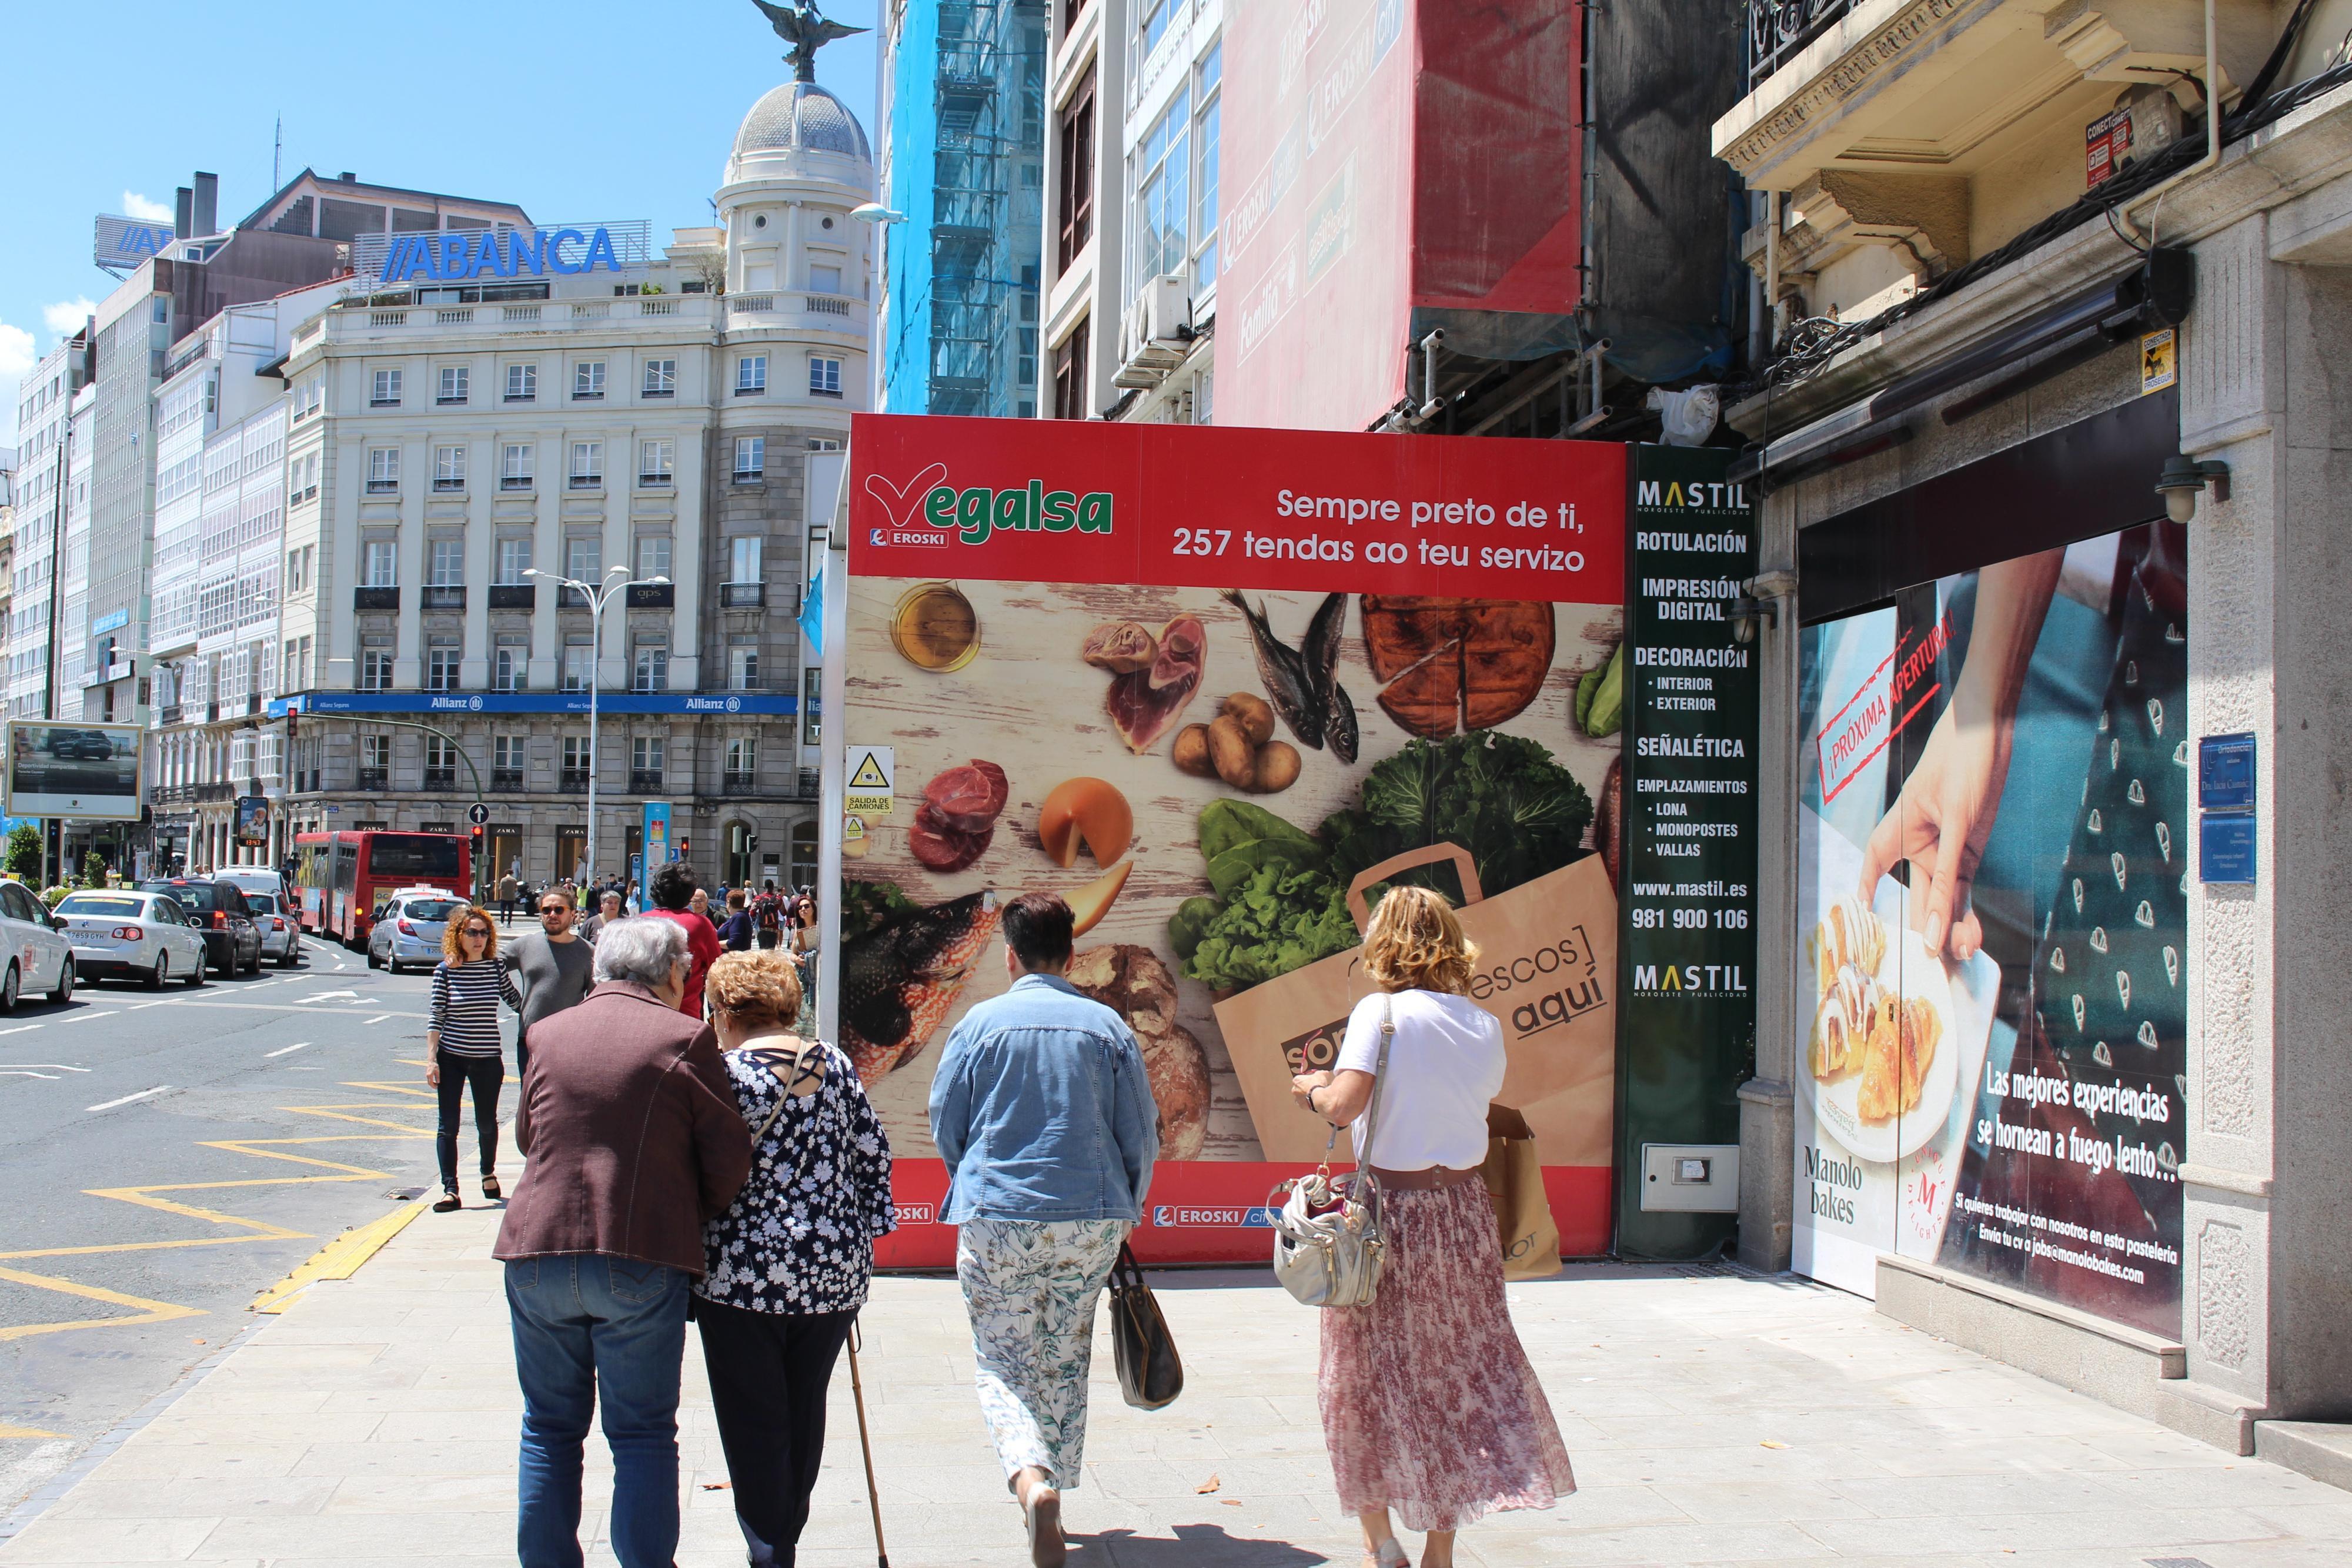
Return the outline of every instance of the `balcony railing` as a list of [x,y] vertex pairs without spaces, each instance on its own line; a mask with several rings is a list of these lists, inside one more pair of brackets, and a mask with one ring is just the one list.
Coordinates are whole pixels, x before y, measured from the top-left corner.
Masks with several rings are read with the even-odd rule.
[[626,591],[626,602],[629,608],[675,608],[675,584],[631,584]]
[[531,610],[535,608],[535,586],[528,583],[516,584],[492,584],[488,590],[488,608],[495,610]]
[[665,789],[665,773],[661,770],[641,770],[633,768],[629,777],[629,793],[660,795]]
[[501,792],[520,791],[525,787],[523,771],[518,768],[502,769],[493,768],[489,784],[493,791]]
[[567,793],[585,793],[588,788],[590,775],[586,769],[565,769],[559,775],[559,790]]
[[400,600],[400,590],[396,587],[380,587],[362,586],[353,590],[353,606],[356,611],[398,611]]
[[361,768],[357,773],[357,789],[361,792],[380,792],[388,789],[388,769]]
[[722,788],[728,794],[749,794],[754,789],[756,774],[747,771],[729,771],[722,774]]
[[1748,0],[1749,81],[1751,89],[1807,47],[1849,11],[1854,0]]
[[520,491],[527,492],[533,488],[533,478],[530,476],[506,476],[501,477],[500,486],[501,491],[511,492]]
[[763,608],[766,602],[766,585],[761,582],[730,582],[720,585],[721,607],[728,609]]
[[455,768],[436,769],[428,768],[422,774],[421,788],[427,791],[448,791],[457,789],[457,773]]
[[467,589],[462,585],[430,585],[422,590],[421,607],[427,610],[463,610],[467,601]]
[[583,610],[591,608],[588,595],[583,590],[565,585],[559,585],[557,591],[557,605],[559,609],[577,609]]

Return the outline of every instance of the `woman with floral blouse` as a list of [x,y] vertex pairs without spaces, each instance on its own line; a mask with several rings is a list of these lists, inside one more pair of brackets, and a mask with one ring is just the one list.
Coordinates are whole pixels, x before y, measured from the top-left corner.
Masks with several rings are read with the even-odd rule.
[[829,1377],[868,1290],[874,1239],[894,1229],[888,1143],[852,1063],[837,1048],[792,1032],[803,1007],[801,987],[792,956],[777,949],[725,954],[709,970],[705,991],[738,1103],[753,1133],[752,1174],[730,1207],[705,1228],[708,1274],[696,1287],[695,1311],[735,1505],[753,1568],[790,1568],[820,1469]]

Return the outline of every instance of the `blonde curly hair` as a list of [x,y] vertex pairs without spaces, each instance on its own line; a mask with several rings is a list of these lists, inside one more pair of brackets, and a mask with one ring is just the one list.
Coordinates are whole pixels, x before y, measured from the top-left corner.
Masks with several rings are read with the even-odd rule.
[[1443,894],[1421,885],[1402,885],[1391,888],[1373,911],[1362,946],[1365,973],[1385,991],[1421,989],[1458,995],[1466,993],[1479,955],[1476,946],[1467,940],[1454,909]]
[[712,1010],[733,1014],[740,1022],[752,1028],[777,1027],[791,1029],[798,1024],[803,1005],[803,990],[794,960],[781,949],[730,952],[712,963],[706,977],[705,991]]

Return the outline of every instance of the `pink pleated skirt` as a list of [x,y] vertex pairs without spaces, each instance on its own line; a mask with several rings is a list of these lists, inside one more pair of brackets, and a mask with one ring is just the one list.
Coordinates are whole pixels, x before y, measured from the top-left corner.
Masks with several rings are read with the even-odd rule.
[[1386,1506],[1403,1528],[1416,1531],[1457,1530],[1490,1512],[1549,1507],[1575,1490],[1570,1458],[1540,1385],[1507,1315],[1496,1219],[1484,1184],[1475,1180],[1444,1188],[1386,1193],[1387,1262],[1372,1305],[1323,1311],[1318,1374],[1319,1406],[1341,1505],[1349,1514]]

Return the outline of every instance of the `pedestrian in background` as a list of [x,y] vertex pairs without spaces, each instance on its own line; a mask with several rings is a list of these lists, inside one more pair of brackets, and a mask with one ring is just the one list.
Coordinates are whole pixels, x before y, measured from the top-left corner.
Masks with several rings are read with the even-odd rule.
[[625,918],[620,894],[608,891],[601,896],[599,913],[589,917],[582,929],[582,935],[593,944],[597,941],[602,931],[609,925]]
[[510,867],[498,883],[497,894],[500,903],[500,915],[503,922],[511,923],[515,916],[520,886],[513,871]]
[[1090,1352],[1097,1299],[1143,1203],[1158,1149],[1157,1112],[1134,1035],[1116,1011],[1084,996],[1064,977],[1073,956],[1074,914],[1058,894],[1028,893],[1012,901],[1002,915],[1012,988],[972,1008],[950,1033],[929,1096],[931,1131],[951,1180],[943,1222],[960,1227],[957,1269],[973,1333],[980,1402],[1010,1489],[1021,1504],[1034,1564],[1053,1568],[1066,1561],[1059,1492],[1077,1486],[1083,1463]]
[[[1336,1126],[1355,1126],[1356,1158],[1379,1182],[1386,1236],[1385,1263],[1372,1303],[1322,1312],[1318,1399],[1342,1507],[1360,1517],[1369,1560],[1388,1568],[1410,1562],[1391,1531],[1391,1509],[1406,1529],[1426,1532],[1423,1568],[1453,1568],[1455,1532],[1491,1511],[1549,1508],[1575,1489],[1570,1462],[1547,1399],[1507,1315],[1497,1221],[1479,1170],[1488,1147],[1487,1107],[1503,1084],[1507,1062],[1499,1019],[1465,996],[1477,958],[1452,909],[1437,892],[1408,884],[1391,889],[1375,909],[1363,943],[1363,971],[1380,989],[1352,1009],[1336,1067],[1294,1078],[1293,1098]],[[1361,1122],[1372,1098],[1383,1033],[1391,1030],[1386,1075],[1369,1148]]]
[[790,922],[793,947],[811,1010],[815,1009],[820,969],[819,957],[822,942],[814,897],[803,894],[793,901]]
[[784,904],[772,880],[764,883],[761,890],[751,901],[751,907],[757,946],[763,950],[777,947],[782,942],[784,922],[783,918]]
[[593,984],[592,946],[574,932],[576,912],[569,900],[558,894],[541,898],[537,909],[541,929],[520,936],[506,946],[501,961],[514,977],[521,997],[516,1042],[518,1080],[527,1076],[529,1062],[529,1035],[533,1025],[583,1000]]
[[718,934],[723,946],[730,952],[744,952],[751,946],[753,928],[743,892],[739,889],[725,894],[726,918],[719,924]]
[[702,1224],[727,1209],[750,1171],[750,1138],[710,1030],[677,1010],[691,962],[681,930],[667,921],[625,921],[607,930],[594,948],[595,988],[587,999],[542,1024],[514,1127],[527,1163],[493,1251],[503,1261],[523,1408],[519,1479],[518,1552],[521,1568],[578,1568],[583,1446],[597,1407],[614,1463],[610,1547],[622,1568],[672,1568],[680,1527],[676,1423],[690,1281],[703,1273]]
[[755,1131],[751,1176],[727,1211],[704,1228],[708,1271],[697,1290],[696,1317],[737,1514],[754,1568],[793,1564],[822,1460],[828,1386],[835,1361],[868,1294],[874,1240],[895,1228],[888,1142],[852,1062],[836,1048],[809,1037],[793,967],[782,954],[736,951],[714,963],[706,982],[711,1018],[740,1113]]
[[710,966],[724,951],[709,921],[690,906],[700,890],[694,872],[685,861],[673,861],[664,865],[653,877],[651,887],[653,907],[646,915],[676,924],[685,932],[694,961],[686,992],[679,1007],[697,1019],[702,1017],[705,978]]
[[471,1088],[477,1125],[481,1187],[487,1200],[502,1197],[496,1173],[499,1105],[504,1077],[500,1002],[521,1006],[511,977],[497,959],[498,932],[488,911],[471,904],[461,905],[443,925],[443,958],[432,976],[428,1028],[426,1082],[438,1094],[436,1149],[444,1195],[433,1205],[435,1212],[450,1212],[461,1207],[457,1164],[459,1121],[465,1092]]
[[687,905],[696,914],[716,925],[716,918],[713,915],[709,896],[706,890],[698,884]]

